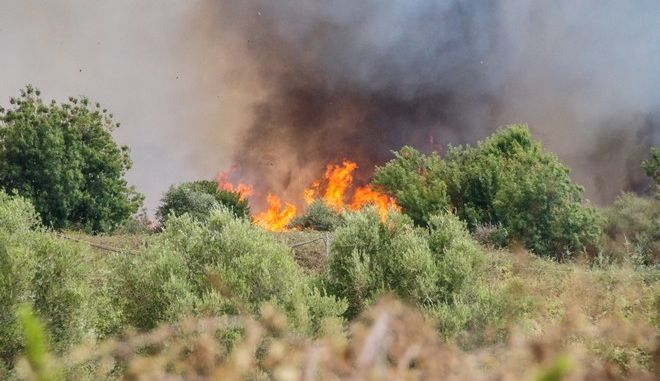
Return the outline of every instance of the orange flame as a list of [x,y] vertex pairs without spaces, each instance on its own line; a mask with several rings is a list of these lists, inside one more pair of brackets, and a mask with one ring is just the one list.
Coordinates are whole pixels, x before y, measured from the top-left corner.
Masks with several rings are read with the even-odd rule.
[[229,173],[221,171],[216,177],[216,181],[218,186],[218,190],[223,191],[235,192],[239,194],[240,199],[243,200],[251,196],[254,192],[253,188],[248,185],[241,182],[237,185],[234,185],[229,179]]
[[[370,204],[374,205],[377,209],[382,219],[385,220],[390,208],[401,210],[392,198],[374,190],[369,186],[358,187],[353,193],[351,201],[347,204],[345,202],[347,190],[351,188],[353,180],[353,173],[358,167],[356,163],[344,159],[341,165],[328,165],[325,172],[323,181],[319,180],[314,181],[310,187],[305,189],[304,196],[306,203],[311,204],[317,198],[321,198],[323,202],[331,207],[338,212],[345,210],[358,210]],[[326,185],[324,192],[321,188],[322,183]]]
[[374,190],[369,186],[364,186],[356,189],[353,195],[353,199],[349,207],[352,210],[358,210],[370,204],[375,206],[379,213],[382,221],[386,221],[390,208],[398,211],[401,209],[392,198]]
[[[356,163],[348,160],[344,160],[339,164],[328,164],[323,177],[312,182],[308,188],[304,190],[303,198],[308,205],[316,199],[320,199],[326,204],[337,212],[348,210],[358,210],[368,205],[375,206],[382,220],[386,219],[390,209],[400,210],[394,199],[367,186],[357,187],[348,198],[348,194],[353,187],[353,173],[358,167]],[[298,209],[291,203],[285,202],[275,195],[269,193],[267,197],[267,209],[253,217],[255,224],[271,231],[284,231],[295,217]],[[254,194],[253,188],[243,183],[236,185],[229,182],[229,172],[220,172],[217,177],[218,189],[238,192],[242,200]]]
[[268,207],[267,210],[255,216],[254,221],[256,224],[266,229],[273,231],[282,231],[286,230],[287,225],[291,222],[296,215],[296,207],[289,203],[285,203],[284,207],[282,207],[282,201],[276,196],[268,193],[267,200]]

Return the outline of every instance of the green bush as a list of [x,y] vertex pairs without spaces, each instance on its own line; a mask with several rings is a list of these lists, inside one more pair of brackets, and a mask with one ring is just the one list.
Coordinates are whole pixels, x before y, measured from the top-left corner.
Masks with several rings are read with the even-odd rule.
[[[347,213],[345,225],[338,229],[334,234],[324,280],[329,290],[336,295],[348,301],[347,318],[355,317],[359,313],[378,296],[384,293],[392,293],[429,311],[451,310],[476,301],[475,293],[484,293],[481,280],[485,255],[469,235],[464,223],[452,215],[445,214],[429,217],[429,228],[416,228],[409,217],[396,213],[391,213],[387,221],[382,223],[376,209],[368,208],[363,211]],[[470,318],[459,327],[464,328],[475,319],[478,311],[475,307]],[[454,331],[443,331],[447,334],[457,334],[458,328]]]
[[28,86],[19,97],[10,99],[11,107],[7,110],[0,108],[0,188],[8,192],[15,192],[31,200],[46,225],[56,228],[80,227],[95,232],[110,231],[137,211],[144,198],[128,185],[124,177],[131,164],[128,147],[115,144],[111,132],[120,125],[112,121],[112,115],[97,104],[93,106],[87,98],[70,98],[67,103],[43,103],[38,90]]
[[636,264],[652,265],[660,262],[660,200],[649,198],[644,198],[627,193],[621,195],[614,203],[603,212],[605,218],[604,231],[603,253],[607,259],[617,262],[629,262]]
[[306,213],[295,218],[291,223],[289,227],[291,228],[304,230],[305,229],[310,229],[320,231],[334,231],[342,222],[341,216],[321,200],[317,199],[308,206]]
[[[584,205],[582,198],[583,189],[571,181],[568,169],[560,163],[555,156],[543,150],[540,144],[532,139],[527,126],[511,126],[497,132],[475,147],[466,146],[450,147],[443,161],[436,154],[424,155],[408,147],[404,147],[389,164],[376,170],[375,184],[396,198],[405,213],[410,215],[420,225],[428,224],[429,217],[442,208],[453,209],[472,231],[483,225],[498,226],[507,237],[498,236],[498,241],[519,242],[536,253],[561,259],[597,245],[600,235],[600,221],[594,208]],[[408,200],[424,200],[412,202]]]
[[149,329],[164,321],[175,321],[185,314],[257,313],[263,303],[269,302],[282,309],[298,329],[307,332],[314,332],[325,318],[339,316],[345,308],[344,304],[331,297],[323,296],[293,260],[288,247],[274,240],[269,233],[251,225],[249,220],[238,218],[226,208],[219,208],[211,212],[204,225],[189,216],[174,217],[169,220],[167,227],[153,245],[139,255],[118,257],[116,265],[114,291],[123,310],[126,323],[141,329]]
[[431,215],[444,213],[450,208],[450,201],[446,192],[446,184],[443,177],[445,164],[436,154],[424,155],[412,148],[405,146],[398,152],[394,152],[395,158],[381,167],[376,167],[373,183],[377,188],[384,190],[396,199],[397,204],[401,207],[402,212],[410,216],[417,225],[425,225]]
[[179,184],[169,189],[162,199],[156,215],[161,225],[165,225],[170,215],[180,216],[187,213],[196,220],[205,221],[212,210],[220,205],[224,206],[233,212],[236,216],[241,217],[248,218],[250,214],[249,206],[247,200],[241,198],[239,193],[221,190],[219,190],[216,181],[211,181],[204,180]]
[[81,259],[86,254],[82,245],[64,241],[36,226],[36,213],[27,201],[19,197],[10,197],[0,191],[0,306],[0,361],[10,364],[16,354],[21,351],[24,344],[15,312],[17,307],[24,304],[30,306],[45,324],[55,350],[62,351],[81,341],[84,336],[94,334],[95,311],[91,304],[92,294],[90,287],[90,269]]
[[652,182],[652,188],[655,192],[656,198],[660,198],[660,149],[656,147],[652,147],[649,153],[649,158],[642,163],[642,167],[645,172]]

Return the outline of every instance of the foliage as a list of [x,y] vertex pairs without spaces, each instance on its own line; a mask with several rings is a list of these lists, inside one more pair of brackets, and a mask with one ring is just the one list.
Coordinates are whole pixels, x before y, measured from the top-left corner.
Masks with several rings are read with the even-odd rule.
[[115,143],[110,133],[120,125],[112,121],[112,116],[98,104],[92,105],[87,98],[71,98],[65,103],[43,103],[38,89],[28,86],[18,97],[10,99],[11,107],[6,110],[0,108],[0,188],[10,192],[14,191],[31,200],[46,225],[61,228],[78,226],[93,232],[110,231],[137,211],[143,197],[128,186],[124,176],[131,165],[128,148]]
[[649,158],[642,163],[642,167],[646,174],[653,181],[656,197],[660,198],[660,148],[652,147],[649,153]]
[[119,257],[116,266],[114,287],[117,303],[121,304],[127,324],[143,329],[150,329],[164,321],[174,321],[184,314],[213,315],[242,312],[255,314],[264,302],[272,303],[285,311],[295,326],[302,331],[311,332],[319,327],[323,319],[340,315],[346,307],[342,303],[326,296],[312,285],[311,279],[304,275],[289,253],[288,247],[274,240],[269,233],[251,225],[246,219],[238,219],[226,207],[213,210],[204,225],[188,216],[174,217],[169,220],[167,227],[157,240],[141,255]]
[[44,322],[51,336],[55,351],[61,351],[80,341],[86,334],[94,332],[94,310],[91,304],[92,292],[89,287],[89,268],[79,260],[83,249],[81,245],[65,242],[35,225],[36,219],[34,210],[25,199],[18,197],[10,197],[0,191],[0,306],[0,322],[0,360],[9,364],[24,345],[19,322],[14,314],[17,307],[24,304],[29,305]]
[[[539,143],[533,140],[526,126],[511,126],[497,132],[475,147],[465,146],[451,147],[443,161],[436,154],[424,155],[406,146],[388,164],[376,170],[375,183],[394,196],[401,204],[405,213],[410,215],[418,224],[428,224],[429,216],[442,208],[455,210],[457,215],[474,231],[481,225],[491,225],[501,227],[500,233],[506,233],[508,237],[498,237],[499,241],[520,242],[527,248],[538,254],[552,256],[561,259],[596,245],[600,235],[600,222],[595,209],[584,205],[582,199],[583,189],[571,181],[568,169],[560,163],[554,155],[544,151]],[[412,202],[408,200],[425,200],[421,202]],[[427,201],[434,198],[435,202]]]
[[[643,328],[635,335],[606,317],[595,325],[587,322],[582,315],[568,317],[563,323],[550,324],[532,335],[520,335],[497,346],[465,351],[448,343],[434,329],[431,322],[416,309],[392,298],[383,298],[349,324],[346,335],[331,329],[318,338],[305,338],[289,328],[286,319],[271,307],[263,308],[257,320],[242,316],[196,319],[187,318],[171,325],[165,325],[146,333],[126,335],[115,340],[81,346],[69,356],[56,357],[54,363],[61,369],[66,369],[71,379],[119,379],[136,380],[167,379],[279,380],[317,379],[322,380],[539,380],[655,380],[653,363],[620,362],[601,357],[590,348],[594,340],[603,340],[643,352],[652,349],[658,344],[657,335],[652,332],[645,336]],[[241,329],[245,334],[229,349],[217,338],[234,329]],[[22,373],[33,378],[39,373],[23,361]],[[93,364],[89,368],[80,365]],[[118,364],[114,368],[107,364]]]
[[604,210],[605,221],[604,226],[604,232],[603,255],[611,261],[622,262],[629,262],[633,264],[653,265],[660,262],[660,201],[656,199],[644,198],[628,193],[620,196],[611,206]]
[[247,200],[242,198],[240,194],[236,192],[227,191],[218,189],[217,183],[213,181],[202,180],[191,182],[183,183],[173,187],[165,194],[157,211],[156,216],[162,225],[166,225],[165,224],[170,215],[180,216],[187,213],[196,220],[202,221],[206,220],[212,209],[222,205],[232,211],[236,216],[241,217],[248,218],[250,214],[249,206]]
[[[500,311],[495,311],[496,296],[484,287],[480,280],[482,276],[485,255],[471,238],[464,224],[453,215],[446,214],[429,217],[428,228],[416,228],[411,219],[404,215],[392,212],[386,222],[381,222],[379,215],[373,208],[346,214],[346,224],[335,231],[324,281],[331,293],[348,300],[347,318],[353,318],[381,294],[392,293],[425,309],[429,315],[444,318],[439,327],[444,335],[453,338],[468,328],[487,326],[500,318]],[[462,312],[462,319],[453,318]],[[450,317],[454,323],[447,322]]]
[[373,183],[376,187],[384,190],[394,197],[404,213],[411,217],[417,225],[425,225],[431,215],[445,212],[449,209],[450,205],[446,190],[446,184],[442,177],[445,165],[438,155],[425,155],[406,145],[398,152],[394,152],[395,158],[381,167],[376,167]]
[[321,200],[317,199],[309,205],[305,214],[297,217],[291,222],[290,227],[303,230],[306,229],[310,229],[320,231],[334,231],[342,222],[342,217]]

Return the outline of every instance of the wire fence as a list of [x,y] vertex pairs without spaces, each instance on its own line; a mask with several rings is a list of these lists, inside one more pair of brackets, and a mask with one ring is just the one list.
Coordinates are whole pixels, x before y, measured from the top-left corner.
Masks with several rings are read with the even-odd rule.
[[[114,253],[129,253],[136,254],[139,252],[137,250],[122,248],[117,248],[99,244],[86,240],[69,236],[59,233],[58,232],[58,236],[64,239],[89,245],[91,247],[101,250]],[[327,232],[322,235],[324,236],[319,237],[303,242],[288,245],[292,251],[296,248],[310,244],[320,241],[323,241],[324,247],[324,253],[326,258],[329,253],[329,248],[330,240],[329,235]]]

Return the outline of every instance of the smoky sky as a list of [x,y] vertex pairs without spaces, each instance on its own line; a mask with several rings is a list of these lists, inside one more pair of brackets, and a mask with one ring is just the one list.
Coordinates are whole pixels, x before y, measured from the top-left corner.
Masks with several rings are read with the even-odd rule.
[[298,202],[302,188],[321,173],[326,163],[347,157],[359,163],[358,178],[366,182],[374,166],[389,160],[392,151],[407,143],[429,152],[447,144],[474,143],[504,124],[528,123],[536,137],[573,169],[573,178],[585,186],[590,200],[606,203],[622,190],[643,189],[645,182],[638,165],[650,147],[660,142],[660,3],[656,1],[561,0],[546,2],[527,0],[472,1],[389,0],[266,0],[61,2],[29,1],[5,1],[0,6],[0,40],[4,70],[0,74],[0,96],[7,98],[25,83],[33,83],[51,97],[86,94],[112,109],[123,126],[117,133],[118,139],[131,146],[135,164],[128,179],[147,195],[151,207],[172,182],[215,175],[215,171],[239,165],[233,176]]

